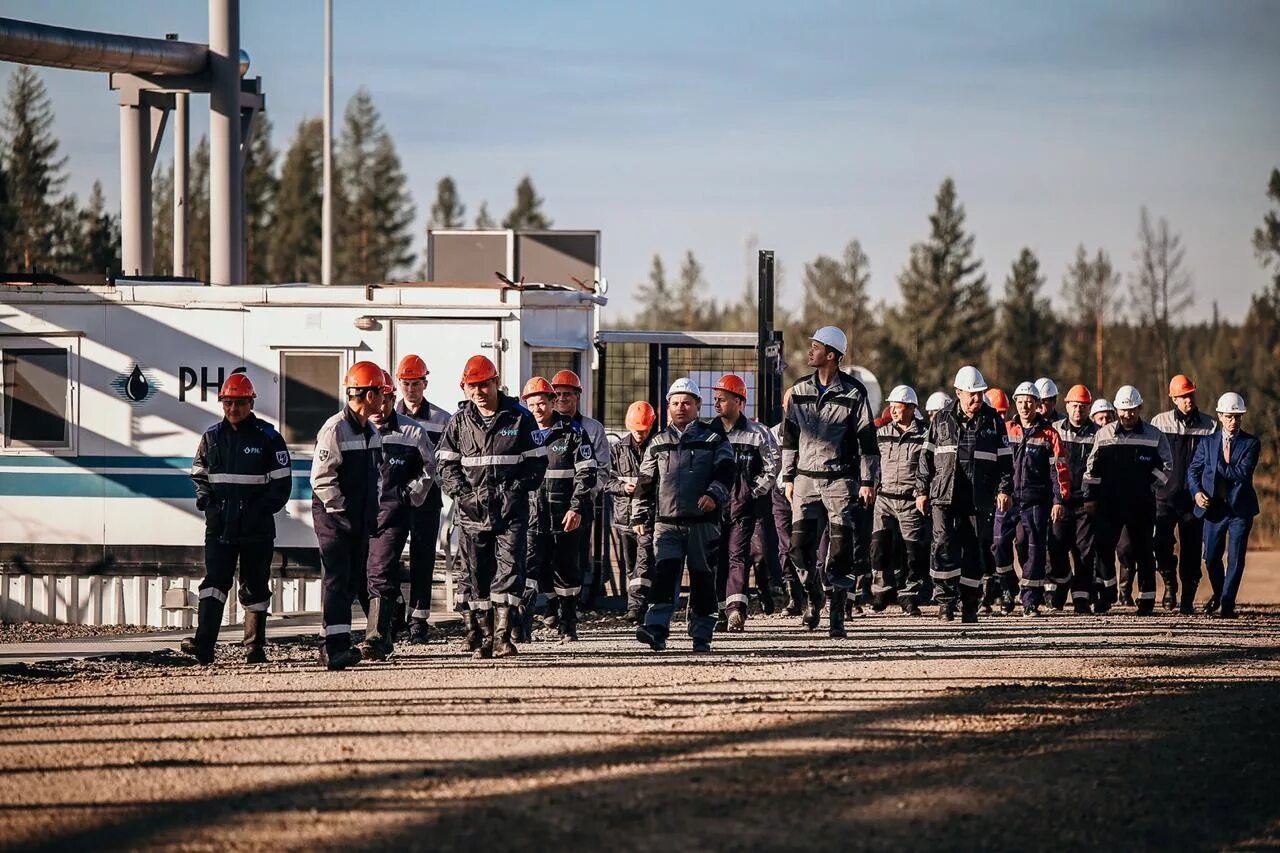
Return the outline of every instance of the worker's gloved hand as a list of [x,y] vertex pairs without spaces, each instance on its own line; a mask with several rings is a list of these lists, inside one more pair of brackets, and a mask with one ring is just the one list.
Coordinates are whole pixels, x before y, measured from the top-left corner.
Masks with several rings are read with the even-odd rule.
[[196,506],[197,510],[203,512],[209,507],[212,501],[211,496],[204,495],[202,496],[198,496],[196,500]]

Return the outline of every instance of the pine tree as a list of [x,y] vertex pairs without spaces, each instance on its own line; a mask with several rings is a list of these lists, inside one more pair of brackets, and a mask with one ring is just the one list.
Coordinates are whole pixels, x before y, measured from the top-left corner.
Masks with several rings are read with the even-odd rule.
[[210,149],[207,137],[202,135],[191,155],[188,175],[187,210],[187,256],[188,275],[202,282],[208,282],[210,275],[210,243],[211,237],[209,204],[210,182]]
[[986,378],[1008,388],[1043,375],[1054,375],[1060,366],[1061,348],[1061,325],[1053,310],[1049,299],[1041,295],[1046,280],[1041,274],[1038,258],[1030,248],[1024,248],[1014,262],[1006,280],[1004,297],[998,308],[999,319],[994,347],[995,357],[993,376]]
[[253,285],[270,281],[270,254],[276,242],[273,238],[276,198],[280,183],[275,174],[277,155],[271,140],[273,126],[264,114],[260,119],[246,157],[244,168],[244,191],[245,195],[244,238],[246,282]]
[[637,293],[636,300],[640,307],[637,320],[640,327],[651,329],[666,329],[671,327],[671,291],[666,279],[665,267],[660,255],[655,253],[652,259],[648,282],[640,285]]
[[451,176],[446,176],[438,182],[436,199],[431,208],[430,228],[437,229],[460,228],[464,226],[466,209],[460,200],[455,183]]
[[56,232],[60,221],[65,221],[65,207],[60,208],[60,193],[66,180],[65,171],[66,157],[58,158],[59,143],[51,131],[54,117],[43,83],[32,68],[20,64],[10,78],[2,123],[5,141],[2,158],[8,183],[7,194],[13,220],[8,239],[11,265],[27,271],[47,267],[54,261]]
[[302,120],[286,153],[281,171],[276,204],[276,224],[273,230],[274,243],[270,260],[270,280],[274,282],[319,282],[321,277],[323,182],[323,122],[319,119]]
[[[835,325],[844,330],[851,344],[843,363],[850,366],[869,354],[877,335],[867,290],[870,278],[869,261],[858,240],[852,240],[846,245],[842,261],[823,254],[805,266],[803,285],[804,291],[800,322],[809,334],[822,326]],[[807,347],[808,340],[792,341],[801,350]]]
[[490,214],[487,206],[487,202],[482,202],[476,216],[474,227],[478,229],[484,229],[489,230],[497,228],[497,224]]
[[552,222],[545,215],[541,208],[545,200],[537,195],[530,177],[525,175],[516,188],[516,203],[503,222],[503,228],[522,230],[534,230],[551,228]]
[[1142,207],[1137,256],[1139,268],[1131,277],[1131,298],[1138,318],[1143,327],[1153,333],[1159,359],[1160,374],[1166,381],[1171,372],[1173,326],[1194,300],[1191,278],[1183,267],[1185,252],[1180,236],[1171,232],[1167,220],[1162,217],[1157,224],[1153,224],[1147,209]]
[[1115,324],[1120,306],[1119,289],[1122,277],[1114,269],[1108,254],[1100,249],[1091,262],[1084,246],[1080,245],[1063,281],[1063,290],[1068,315],[1072,320],[1070,333],[1066,337],[1063,367],[1064,375],[1088,377],[1092,380],[1094,393],[1103,394],[1106,388],[1106,351],[1107,330]]
[[9,202],[8,181],[7,175],[4,165],[4,158],[0,155],[0,270],[12,270],[16,265],[12,258],[11,252],[16,215]]
[[79,211],[79,232],[76,239],[78,268],[90,272],[116,276],[121,272],[119,217],[107,211],[102,185],[99,181],[94,181],[87,207]]
[[681,267],[679,279],[676,283],[672,297],[673,302],[671,319],[677,329],[692,330],[702,327],[703,321],[714,307],[702,303],[701,294],[706,287],[702,266],[697,260],[692,250],[688,250]]
[[953,180],[946,178],[936,197],[936,210],[930,217],[931,231],[930,239],[912,246],[907,266],[899,275],[902,304],[886,313],[886,340],[882,358],[888,377],[922,388],[949,388],[957,368],[964,363],[977,363],[991,342],[994,310],[990,302],[985,275],[981,271],[982,262],[974,256],[974,237],[964,232],[965,210],[957,201]]
[[[1274,288],[1280,293],[1280,211],[1270,210],[1264,216],[1263,226],[1255,229],[1252,240],[1256,256],[1264,269],[1272,269]],[[1267,196],[1270,201],[1280,206],[1280,169],[1272,169],[1268,185]]]
[[[161,276],[178,275],[182,273],[173,270],[173,243],[174,235],[173,222],[174,166],[171,160],[166,168],[158,169],[152,183],[153,251],[153,273]],[[188,239],[188,251],[190,243]]]

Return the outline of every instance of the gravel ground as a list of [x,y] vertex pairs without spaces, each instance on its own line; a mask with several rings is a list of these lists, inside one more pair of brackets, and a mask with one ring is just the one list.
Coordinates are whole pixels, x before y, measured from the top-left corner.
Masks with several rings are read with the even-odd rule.
[[27,642],[42,642],[67,639],[79,639],[89,637],[111,636],[161,632],[175,630],[168,628],[128,625],[95,626],[87,625],[53,624],[30,622],[20,623],[0,623],[0,644]]
[[1280,848],[1280,807],[1273,790],[1280,759],[1280,607],[1255,607],[1237,622],[1169,616],[1138,620],[1125,608],[1108,617],[989,618],[975,627],[884,614],[855,620],[848,640],[832,641],[783,617],[754,618],[743,635],[718,636],[712,655],[693,655],[681,634],[659,655],[639,645],[617,619],[592,620],[579,643],[533,642],[514,661],[472,662],[451,642],[399,649],[394,660],[339,673],[319,671],[311,641],[277,644],[270,665],[248,668],[228,645],[211,668],[166,652],[140,660],[53,663],[0,680],[0,845],[36,850],[126,848],[205,850],[474,849],[545,850],[554,845],[620,850],[925,849],[1044,849],[1199,850]]

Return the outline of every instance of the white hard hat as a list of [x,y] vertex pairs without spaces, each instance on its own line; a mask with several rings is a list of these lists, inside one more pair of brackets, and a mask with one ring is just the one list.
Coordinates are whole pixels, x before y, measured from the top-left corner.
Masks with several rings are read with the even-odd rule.
[[942,391],[936,391],[927,399],[925,408],[927,412],[931,413],[941,410],[951,403],[951,397]]
[[816,341],[839,352],[843,356],[847,351],[847,337],[842,330],[834,326],[825,326],[815,331],[810,340]]
[[1142,406],[1143,400],[1141,395],[1137,388],[1131,385],[1123,385],[1117,392],[1114,399],[1114,405],[1117,410],[1131,410]]
[[911,387],[904,385],[894,386],[887,399],[887,402],[909,404],[914,406],[918,406],[918,398],[916,392]]
[[1092,403],[1089,414],[1091,418],[1101,412],[1114,412],[1115,410],[1110,400],[1104,397],[1100,397]]
[[966,365],[957,372],[954,383],[955,389],[973,393],[986,391],[989,387],[979,370],[974,366]]
[[697,384],[692,380],[686,377],[682,377],[675,380],[671,385],[667,393],[667,399],[677,394],[685,394],[692,395],[700,401],[702,400],[702,394]]
[[1047,377],[1041,377],[1034,383],[1040,399],[1045,399],[1058,396],[1059,392],[1057,387],[1053,380]]
[[1240,394],[1233,392],[1227,392],[1220,396],[1215,410],[1219,413],[1232,414],[1244,414],[1247,410],[1244,398]]
[[1017,386],[1013,393],[1013,397],[1024,396],[1029,396],[1036,399],[1042,399],[1042,393],[1038,383],[1034,383],[1025,381]]

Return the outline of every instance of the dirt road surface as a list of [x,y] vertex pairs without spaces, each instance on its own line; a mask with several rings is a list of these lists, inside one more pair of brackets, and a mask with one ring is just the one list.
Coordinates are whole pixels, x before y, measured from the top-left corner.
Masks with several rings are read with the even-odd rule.
[[[168,653],[145,660],[54,663],[0,679],[0,847],[38,850],[130,848],[205,850],[488,849],[735,850],[809,849],[1054,850],[1280,850],[1280,606],[1253,606],[1234,623],[1174,615],[1139,620],[1126,608],[1106,617],[989,618],[975,627],[885,614],[854,620],[845,642],[801,630],[794,619],[754,617],[745,635],[718,636],[712,655],[693,655],[681,635],[660,655],[640,646],[618,620],[597,620],[577,644],[533,643],[514,661],[472,663],[451,644],[404,648],[394,660],[341,673],[319,672],[310,640],[276,646],[269,666],[248,668],[225,646],[217,666],[205,668]],[[1249,586],[1255,602],[1280,589],[1280,573],[1259,572]]]

